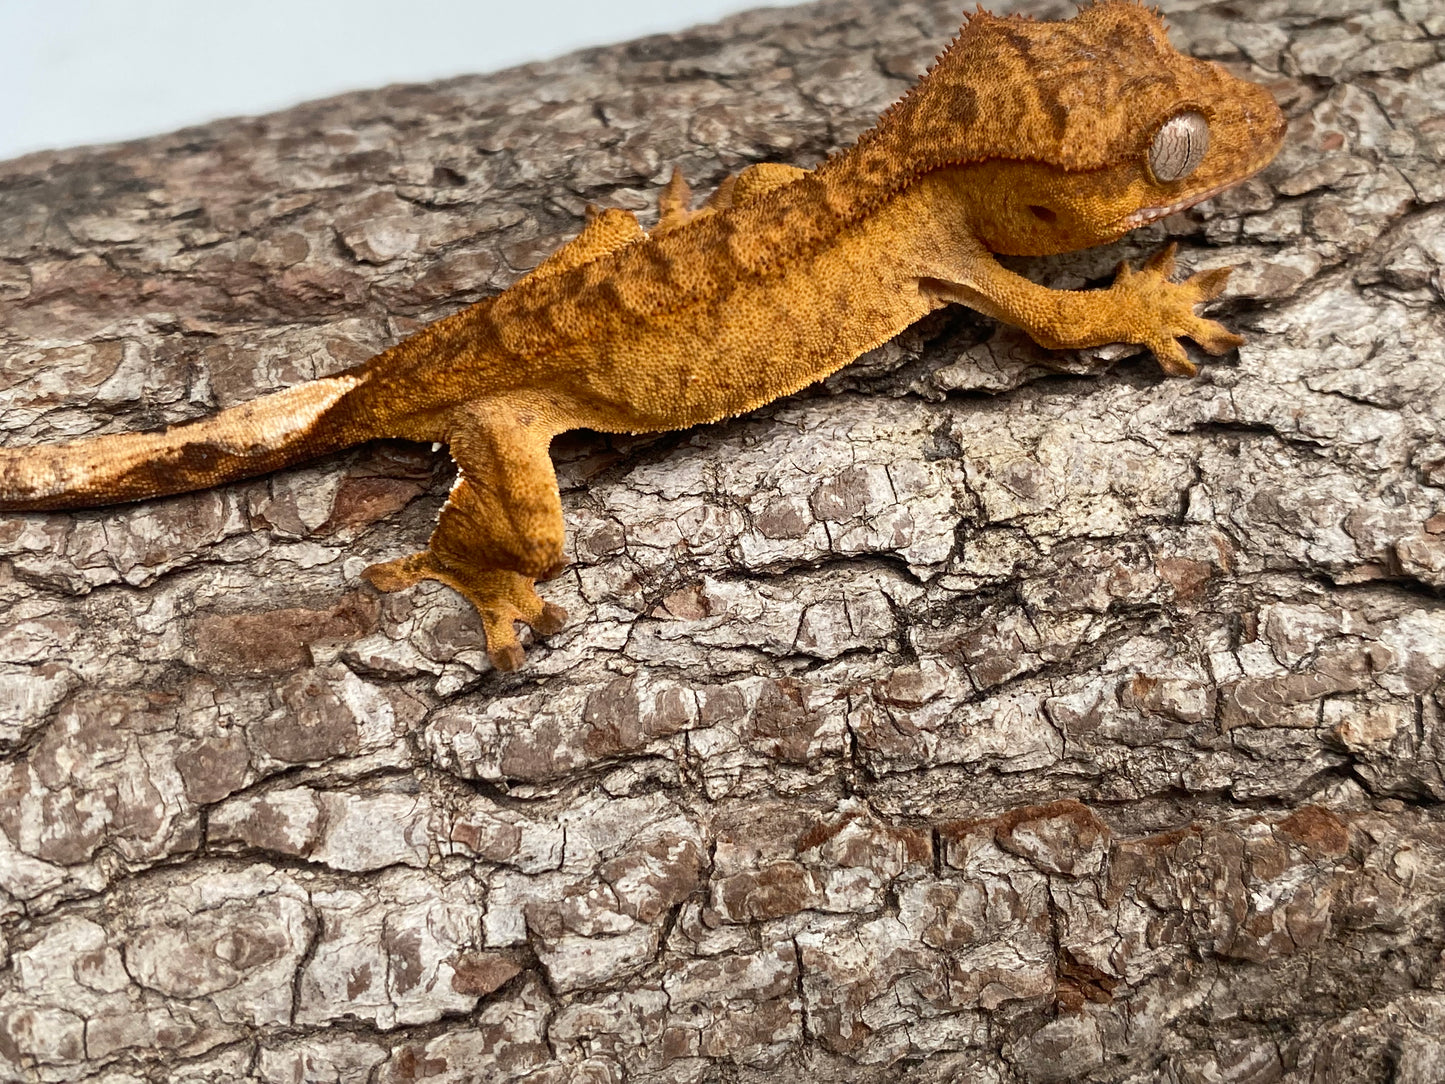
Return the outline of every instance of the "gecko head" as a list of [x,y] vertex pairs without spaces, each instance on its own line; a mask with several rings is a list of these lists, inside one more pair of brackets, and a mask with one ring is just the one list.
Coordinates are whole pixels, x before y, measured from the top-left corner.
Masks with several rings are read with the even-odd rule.
[[1048,162],[1007,159],[950,172],[981,174],[993,198],[974,209],[979,235],[993,252],[1018,255],[1044,255],[1066,252],[1114,241],[1126,233],[1207,200],[1259,171],[1273,159],[1284,136],[1285,120],[1271,96],[1261,87],[1239,81],[1240,91],[1228,100],[1188,99],[1141,129],[1134,151],[1116,163],[1074,172]]
[[994,251],[1031,255],[1068,251],[1113,240],[1130,230],[1197,203],[1261,170],[1278,153],[1285,131],[1285,117],[1266,88],[1235,76],[1216,63],[1192,58],[1173,49],[1160,16],[1133,0],[1101,0],[1064,22],[1039,22],[977,14],[919,85],[880,126],[885,140],[908,129],[922,170],[932,169],[994,171],[988,178],[996,202],[977,206],[983,238]]

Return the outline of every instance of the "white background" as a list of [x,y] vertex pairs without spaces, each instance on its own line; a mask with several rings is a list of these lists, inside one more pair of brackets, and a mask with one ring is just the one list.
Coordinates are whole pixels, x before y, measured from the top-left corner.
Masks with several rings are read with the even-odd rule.
[[387,0],[0,0],[0,161],[38,149],[133,138],[225,116],[266,112],[347,90],[486,71],[556,55],[584,46],[627,40],[644,34],[681,29],[751,7],[770,6],[767,0]]

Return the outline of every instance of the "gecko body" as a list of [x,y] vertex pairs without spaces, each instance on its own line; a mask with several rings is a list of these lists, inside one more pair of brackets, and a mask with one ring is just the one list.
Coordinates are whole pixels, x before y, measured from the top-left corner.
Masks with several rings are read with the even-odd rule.
[[1135,272],[1125,265],[1107,290],[1055,292],[1000,266],[995,254],[1046,255],[1113,241],[1129,230],[1200,201],[1260,170],[1279,149],[1285,121],[1267,90],[1174,51],[1156,14],[1130,0],[1101,0],[1063,23],[975,14],[919,83],[856,142],[810,171],[773,162],[752,166],[724,182],[700,209],[678,173],[659,196],[659,225],[647,233],[629,211],[592,211],[582,233],[506,291],[435,323],[349,372],[300,385],[165,431],[104,436],[56,446],[0,450],[0,510],[65,509],[147,499],[258,475],[369,439],[388,437],[447,443],[459,473],[426,550],[366,570],[368,582],[389,592],[431,577],[457,589],[480,611],[493,665],[513,670],[524,661],[514,622],[545,635],[560,629],[566,615],[534,590],[563,566],[564,524],[548,444],[569,428],[641,433],[679,428],[740,414],[819,380],[940,306],[960,302],[1023,329],[1044,347],[1059,349],[1122,341],[1147,345],[1170,374],[1193,373],[1181,336],[1219,354],[1243,341],[1194,309],[1223,290],[1227,268],[1172,283],[1172,246]]

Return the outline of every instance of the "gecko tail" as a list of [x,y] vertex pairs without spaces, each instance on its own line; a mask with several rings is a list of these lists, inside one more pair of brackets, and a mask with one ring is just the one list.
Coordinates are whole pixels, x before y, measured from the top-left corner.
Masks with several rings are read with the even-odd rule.
[[342,398],[365,381],[362,374],[348,373],[297,385],[200,419],[157,431],[106,435],[50,446],[0,449],[0,512],[83,508],[122,503],[192,491],[260,475],[368,439],[335,419],[354,413],[333,411]]

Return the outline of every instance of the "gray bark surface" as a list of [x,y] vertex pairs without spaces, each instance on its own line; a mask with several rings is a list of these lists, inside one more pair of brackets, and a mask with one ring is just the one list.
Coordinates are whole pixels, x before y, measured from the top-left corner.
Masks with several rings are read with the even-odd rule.
[[[1262,177],[1110,248],[1019,265],[1053,286],[1092,285],[1176,235],[1187,268],[1238,265],[1221,317],[1250,342],[1191,381],[1165,379],[1145,355],[1055,356],[963,309],[936,316],[819,387],[733,422],[652,439],[564,438],[556,447],[574,564],[543,592],[573,616],[514,676],[489,671],[474,614],[437,585],[379,599],[359,571],[423,545],[450,480],[445,453],[379,444],[247,484],[114,510],[0,518],[0,1081],[692,1082],[1441,1081],[1445,1073],[1445,314],[1445,12],[1435,0],[1177,0],[1166,5],[1177,44],[1271,84],[1293,119],[1285,151]],[[954,2],[845,0],[776,11],[487,76],[367,92],[118,146],[40,154],[0,165],[0,431],[9,446],[172,423],[352,365],[426,322],[506,285],[576,230],[587,201],[646,211],[675,163],[701,189],[755,160],[812,164],[872,123],[957,29]]]

